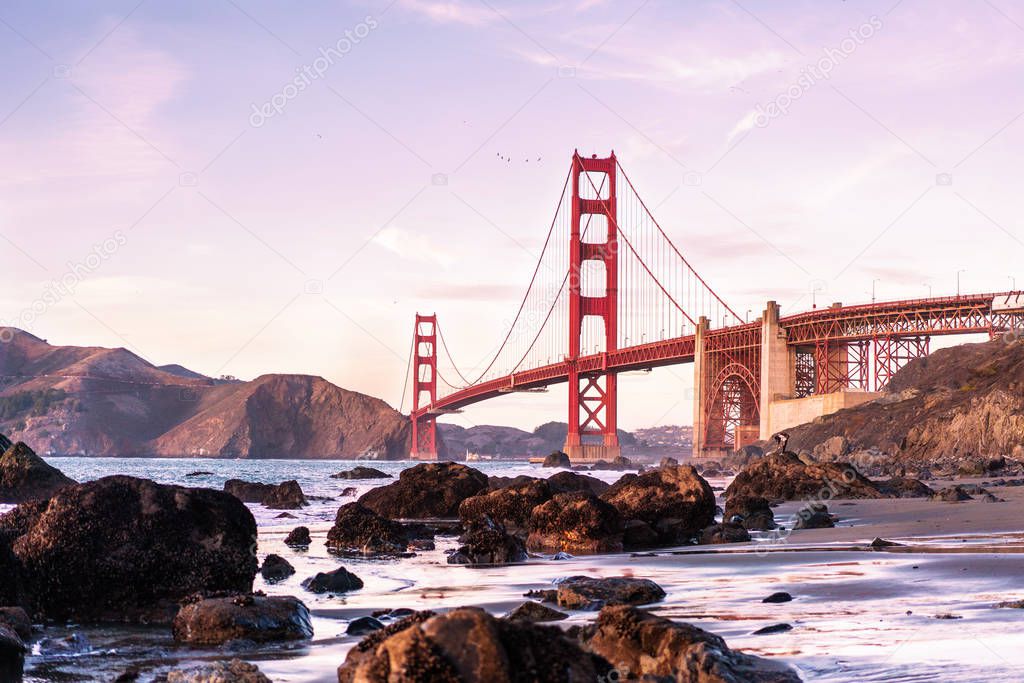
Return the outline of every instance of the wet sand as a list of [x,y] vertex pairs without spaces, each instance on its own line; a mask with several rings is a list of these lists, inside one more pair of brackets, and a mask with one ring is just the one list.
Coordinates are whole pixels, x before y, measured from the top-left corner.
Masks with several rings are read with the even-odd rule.
[[[436,550],[399,560],[340,559],[325,552],[326,520],[278,520],[254,505],[260,524],[260,556],[276,552],[299,570],[285,582],[268,586],[258,577],[256,589],[300,596],[313,611],[316,635],[312,643],[241,650],[235,654],[256,663],[272,680],[294,682],[335,681],[335,670],[357,639],[344,634],[350,620],[383,609],[445,609],[474,604],[501,615],[522,602],[526,591],[550,586],[556,578],[576,574],[599,576],[631,575],[655,580],[668,592],[666,600],[650,607],[659,614],[693,623],[725,637],[731,646],[794,665],[806,681],[1019,681],[1024,667],[1024,610],[993,608],[1000,601],[1024,599],[1024,487],[994,487],[989,489],[1007,503],[947,503],[916,499],[829,502],[830,510],[840,516],[838,528],[797,531],[780,539],[761,533],[752,543],[667,549],[648,553],[590,556],[558,561],[540,557],[522,565],[479,568],[445,564],[445,551],[456,547],[454,537],[439,536]],[[179,663],[226,656],[224,650],[199,651],[176,647],[165,629],[83,628],[93,648],[83,655],[32,657],[27,668],[29,681],[58,680],[55,670],[109,680],[133,662],[144,664],[143,682]],[[366,587],[343,596],[315,596],[302,590],[300,582],[316,572],[334,569],[341,564],[361,577]],[[283,545],[284,535],[299,522],[311,527],[314,543],[305,553]],[[793,602],[766,605],[761,599],[778,590],[793,594]],[[792,630],[771,635],[753,635],[756,629],[782,623],[792,625]],[[783,525],[801,504],[788,502],[774,510]],[[878,536],[904,545],[875,551],[867,545]],[[588,622],[595,613],[573,612],[564,625]]]

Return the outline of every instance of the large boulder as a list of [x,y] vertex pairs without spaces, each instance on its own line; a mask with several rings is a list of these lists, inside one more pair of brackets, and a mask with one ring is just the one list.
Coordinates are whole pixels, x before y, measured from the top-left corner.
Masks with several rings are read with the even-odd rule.
[[649,525],[656,534],[661,544],[673,544],[685,542],[715,521],[715,496],[710,486],[692,466],[667,466],[637,475],[625,475],[600,496],[603,500],[615,506],[624,519],[641,521]]
[[225,482],[223,489],[226,492],[247,503],[262,503],[266,497],[275,487],[274,485],[257,482],[250,482],[238,479],[230,479]]
[[357,466],[349,470],[345,470],[329,476],[333,479],[355,480],[388,478],[393,478],[392,475],[375,468],[362,466]]
[[17,442],[6,449],[0,457],[0,504],[18,504],[29,501],[47,499],[63,487],[76,483],[38,456],[24,442]]
[[550,468],[568,468],[572,465],[569,457],[566,453],[559,451],[555,451],[545,457],[541,467]]
[[557,627],[539,625],[523,621],[498,619],[479,608],[460,608],[442,615],[414,616],[371,634],[351,650],[338,672],[338,683],[384,683],[417,681],[511,683],[538,681],[549,683],[564,683],[600,680],[611,668],[603,659],[584,651]]
[[463,545],[447,558],[448,564],[505,564],[525,561],[527,557],[526,549],[521,538],[508,533],[503,525],[496,523],[488,516],[485,515],[468,523],[465,533],[459,539]]
[[[14,553],[7,538],[0,528],[0,606],[27,606],[30,602],[24,576],[24,569],[20,561]],[[1,522],[4,517],[0,517]]]
[[24,664],[24,658],[28,649],[22,638],[9,626],[0,621],[0,681],[21,681]]
[[799,683],[801,679],[790,669],[777,663],[730,649],[722,638],[692,625],[673,621],[630,606],[610,606],[602,609],[596,621],[582,630],[581,640],[586,648],[615,665],[620,673],[635,679],[695,683]]
[[749,533],[746,528],[739,524],[727,522],[712,525],[703,530],[699,538],[699,543],[704,545],[734,543],[741,542],[747,542],[751,540]]
[[559,493],[548,501],[536,507],[531,514],[527,544],[528,549],[540,552],[584,554],[619,552],[623,549],[623,524],[621,516],[614,506],[587,492]]
[[774,518],[774,514],[767,499],[762,497],[751,497],[738,495],[726,501],[723,517],[724,522],[734,522],[739,524],[749,531],[765,531],[775,529],[777,525]]
[[172,630],[174,639],[178,642],[203,646],[219,645],[230,641],[241,640],[256,642],[272,642],[309,639],[314,634],[308,609],[300,600],[291,596],[273,597],[247,594],[233,596],[198,599],[183,605],[174,620]]
[[610,484],[594,477],[568,471],[557,473],[545,479],[552,494],[582,491],[589,492],[599,496],[609,488]]
[[271,683],[270,679],[263,674],[256,665],[237,659],[226,661],[207,662],[187,669],[178,669],[170,671],[167,675],[167,683]]
[[835,462],[819,462],[801,458],[789,451],[768,455],[747,465],[736,477],[724,493],[727,501],[737,496],[762,497],[774,501],[785,501],[806,499],[825,500],[834,498],[851,499],[875,499],[885,497],[876,485],[862,475],[851,464]]
[[266,556],[263,564],[260,568],[260,575],[269,583],[274,583],[279,582],[296,573],[295,569],[288,561],[276,554],[270,554]]
[[563,608],[579,610],[596,610],[613,605],[641,605],[653,603],[664,599],[666,593],[658,584],[651,580],[631,577],[618,577],[596,578],[584,576],[573,576],[562,580],[558,583],[556,595],[557,604]]
[[885,496],[895,498],[926,498],[931,496],[934,492],[931,488],[919,480],[908,477],[893,477],[884,481],[876,482],[879,489]]
[[308,502],[298,482],[294,480],[288,480],[272,488],[263,499],[263,505],[271,509],[292,510],[308,505]]
[[392,555],[405,552],[408,546],[409,539],[406,529],[399,523],[385,518],[358,502],[342,505],[337,512],[334,524],[328,532],[326,544],[329,550],[343,554],[380,555]]
[[13,538],[12,548],[24,570],[24,577],[36,612],[49,619],[89,621],[171,621],[179,600],[198,591],[250,591],[257,568],[255,519],[246,507],[233,496],[218,491],[157,484],[148,480],[122,476],[114,476],[63,488],[48,501],[22,506],[0,518],[0,532]]
[[481,518],[485,515],[498,524],[504,525],[512,533],[527,529],[531,513],[536,506],[550,499],[552,494],[546,480],[533,479],[524,483],[512,485],[492,491],[488,491],[464,500],[459,507],[459,516],[464,525]]
[[363,588],[364,584],[360,578],[342,567],[329,572],[321,572],[303,581],[302,586],[307,590],[316,594],[322,594],[327,593],[338,594]]
[[385,517],[400,519],[457,518],[460,504],[465,500],[488,489],[488,477],[480,471],[458,463],[445,462],[441,463],[423,463],[402,471],[397,481],[371,490],[359,498],[358,502]]

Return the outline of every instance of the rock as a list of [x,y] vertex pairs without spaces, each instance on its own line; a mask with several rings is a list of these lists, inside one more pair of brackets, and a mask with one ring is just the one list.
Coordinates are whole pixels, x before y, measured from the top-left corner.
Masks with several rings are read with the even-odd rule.
[[766,498],[772,500],[830,499],[835,498],[872,499],[884,497],[875,485],[856,470],[852,465],[835,462],[803,462],[793,453],[785,452],[768,455],[747,465],[736,477],[726,490],[725,497],[727,501],[738,496]]
[[257,568],[255,519],[243,503],[225,492],[157,484],[151,481],[124,476],[114,476],[63,488],[48,501],[21,506],[0,519],[0,531],[14,537],[12,548],[23,566],[28,592],[34,596],[34,611],[53,620],[170,622],[179,600],[198,591],[250,592]]
[[549,683],[596,681],[610,670],[610,666],[601,658],[584,651],[557,628],[516,620],[497,619],[479,608],[460,608],[442,615],[418,614],[370,635],[350,651],[338,672],[338,683],[387,683],[403,681],[482,682],[542,681]]
[[690,624],[677,622],[628,606],[602,608],[596,622],[581,629],[580,639],[588,650],[615,664],[619,677],[648,681],[672,681],[680,683],[799,683],[801,679],[795,672],[781,664],[730,649],[722,638]]
[[566,453],[560,451],[556,451],[546,456],[542,464],[542,467],[549,468],[564,468],[568,469],[571,465],[570,458]]
[[357,466],[351,469],[339,472],[329,476],[333,479],[357,480],[368,479],[372,479],[393,478],[393,476],[376,468],[361,466]]
[[269,554],[266,557],[260,571],[263,578],[269,583],[273,583],[281,581],[294,574],[296,569],[285,559],[275,554]]
[[738,523],[749,531],[764,531],[776,529],[777,525],[774,518],[774,514],[767,499],[762,497],[735,496],[727,500],[723,516],[723,521]]
[[776,592],[763,599],[762,603],[774,604],[785,603],[793,600],[792,596],[787,592]]
[[666,456],[661,458],[659,462],[659,467],[676,467],[680,465],[679,461],[675,458]]
[[328,531],[326,545],[331,551],[343,554],[390,555],[401,553],[407,549],[409,539],[405,528],[399,523],[382,517],[372,510],[357,502],[340,506],[333,527]]
[[414,539],[409,539],[408,547],[410,550],[421,551],[432,551],[436,549],[436,545],[434,541],[430,539]]
[[568,609],[595,611],[607,606],[620,605],[643,605],[660,601],[666,596],[665,591],[652,580],[627,577],[594,578],[583,576],[574,576],[565,579],[558,583],[556,601],[559,606]]
[[783,623],[779,624],[776,624],[764,627],[753,632],[753,635],[764,635],[782,633],[790,631],[793,628],[790,624]]
[[357,487],[350,486],[342,489],[339,495],[341,497],[348,497],[356,495],[358,491]]
[[76,483],[38,456],[24,442],[17,442],[6,449],[0,457],[0,504],[18,504],[30,501],[47,499],[63,487]]
[[844,436],[838,435],[829,438],[816,445],[813,450],[813,455],[818,459],[832,461],[839,459],[849,454],[851,450],[849,440]]
[[819,503],[809,503],[797,511],[797,519],[793,527],[794,530],[824,528],[833,528],[835,525],[835,519],[828,511],[827,506]]
[[346,630],[346,635],[363,636],[374,632],[384,628],[384,624],[377,619],[371,616],[363,616],[357,618],[350,622]]
[[564,471],[555,474],[545,480],[547,483],[552,495],[563,493],[582,491],[589,492],[599,496],[610,488],[609,484],[597,478],[568,471]]
[[510,620],[515,620],[531,622],[535,623],[557,621],[567,619],[569,615],[534,601],[529,601],[521,604],[502,618]]
[[507,533],[505,527],[492,521],[485,515],[469,523],[466,531],[459,540],[463,545],[454,553],[448,557],[447,564],[505,564],[525,561],[528,557],[522,539]]
[[275,519],[296,519],[296,516],[288,512],[282,512],[275,516]]
[[280,484],[268,491],[262,502],[265,507],[272,509],[291,510],[298,509],[309,504],[298,482],[294,480],[290,480]]
[[208,662],[189,669],[179,669],[170,671],[167,675],[167,683],[271,683],[270,679],[263,674],[256,665],[237,659],[226,661]]
[[654,548],[662,545],[660,536],[649,524],[640,520],[635,519],[625,521],[623,525],[623,549],[636,550]]
[[527,548],[534,551],[555,553],[561,551],[576,554],[591,554],[623,551],[623,526],[621,516],[614,506],[587,492],[559,493],[548,501],[534,508],[530,518]]
[[381,515],[397,519],[456,518],[460,504],[466,499],[485,491],[488,487],[487,476],[477,470],[458,463],[444,462],[420,464],[402,471],[397,482],[373,489],[359,498],[358,502]]
[[183,605],[173,621],[172,631],[175,641],[192,645],[220,645],[229,641],[244,640],[255,642],[270,642],[311,639],[313,632],[309,611],[301,601],[291,596],[274,597],[250,594],[201,599]]
[[213,476],[215,473],[208,471],[194,471],[186,474],[185,477],[189,478],[207,476]]
[[230,479],[225,482],[223,489],[226,492],[234,496],[243,502],[250,503],[262,503],[266,497],[274,487],[274,485],[256,482],[249,482],[238,479]]
[[497,490],[484,492],[463,501],[459,508],[459,517],[465,525],[484,516],[488,517],[496,523],[504,526],[513,533],[527,530],[532,511],[538,505],[550,499],[552,494],[546,480],[533,479],[525,483],[511,485]]
[[743,542],[749,542],[751,538],[747,530],[739,524],[726,522],[712,525],[704,529],[700,537],[700,544],[719,544]]
[[20,636],[11,628],[0,622],[0,680],[5,681],[18,682],[22,681],[22,674],[24,666],[24,657],[29,650]]
[[874,549],[880,549],[892,547],[903,547],[904,544],[902,544],[886,540],[879,537],[876,537],[868,546]]
[[568,553],[562,552],[558,552],[553,555],[551,559],[554,561],[563,561],[570,560],[574,559],[574,556]]
[[998,497],[986,491],[980,498],[981,502],[991,503],[1002,502],[1006,502],[1006,500]]
[[307,547],[312,543],[309,529],[304,526],[300,526],[293,529],[284,540],[284,542],[287,546],[294,547]]
[[337,569],[326,573],[321,572],[303,581],[302,586],[307,590],[313,593],[320,594],[328,593],[337,594],[363,588],[363,581],[357,576],[349,572],[342,566]]
[[931,496],[931,500],[947,502],[959,502],[973,499],[961,486],[954,486],[945,488],[936,492]]
[[601,499],[613,505],[625,520],[637,519],[646,523],[657,533],[660,544],[669,545],[685,542],[715,521],[715,496],[709,485],[691,465],[659,468],[639,475],[626,475],[601,495]]
[[893,498],[926,498],[931,496],[934,492],[931,488],[918,479],[907,477],[893,477],[888,480],[877,483],[878,488],[885,496]]
[[608,471],[616,471],[632,469],[636,469],[638,467],[627,458],[620,456],[609,461],[599,460],[592,465],[591,469],[597,471],[603,470]]
[[27,641],[31,639],[32,633],[32,624],[25,610],[20,607],[0,607],[0,626],[6,626],[19,636],[23,641]]
[[1017,600],[1013,601],[1007,601],[1001,602],[995,605],[996,609],[997,608],[1024,609],[1024,600]]
[[4,527],[4,519],[13,524],[20,512],[28,511],[28,506],[24,505],[11,512],[0,517],[0,605],[23,606],[30,606],[30,601],[22,564],[11,548]]

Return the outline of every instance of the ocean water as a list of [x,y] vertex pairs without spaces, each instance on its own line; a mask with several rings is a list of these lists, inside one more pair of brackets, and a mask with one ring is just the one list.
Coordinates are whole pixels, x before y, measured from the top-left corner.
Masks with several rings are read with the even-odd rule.
[[[337,669],[357,639],[344,634],[350,620],[386,608],[445,609],[474,604],[501,615],[522,602],[525,591],[549,587],[557,578],[575,574],[602,576],[629,575],[653,579],[666,589],[667,599],[653,607],[659,614],[699,625],[726,638],[730,646],[790,663],[808,681],[1019,681],[1024,679],[1024,614],[1019,610],[994,610],[991,605],[1017,590],[1024,598],[1024,558],[1020,534],[987,534],[981,551],[963,554],[972,539],[956,536],[928,539],[923,553],[876,553],[855,549],[848,542],[801,544],[798,532],[780,544],[763,538],[755,544],[667,549],[651,553],[588,556],[559,561],[543,555],[513,566],[477,568],[446,564],[446,553],[458,544],[454,537],[439,536],[436,550],[399,560],[340,559],[327,553],[324,540],[338,506],[389,480],[350,481],[330,479],[330,475],[357,463],[340,461],[54,458],[49,461],[80,482],[115,473],[146,477],[162,482],[221,488],[227,478],[273,483],[295,478],[307,494],[331,498],[293,512],[299,519],[278,519],[279,512],[250,504],[259,526],[259,555],[282,554],[298,571],[284,582],[266,586],[258,576],[256,589],[298,596],[311,608],[316,634],[309,644],[201,650],[176,646],[166,628],[48,625],[26,665],[26,681],[109,681],[129,668],[138,668],[140,681],[159,680],[169,669],[233,655],[256,663],[274,682],[335,682]],[[342,596],[313,596],[300,587],[303,578],[343,565],[363,579],[366,587]],[[492,476],[548,475],[554,472],[524,463],[481,462],[473,465]],[[308,551],[297,551],[282,544],[287,531],[300,524],[310,527],[314,541]],[[793,603],[763,604],[762,598],[780,589],[794,594]],[[415,462],[365,463],[394,475]],[[774,635],[754,635],[759,628],[781,623],[791,624],[791,631]],[[594,613],[576,612],[563,625],[588,622]],[[595,476],[614,482],[620,472],[594,472]],[[776,510],[780,520],[796,511],[793,505]],[[859,520],[852,518],[846,533],[859,534]],[[874,535],[866,524],[861,537],[868,542]],[[710,480],[720,493],[728,481]],[[200,469],[212,474],[188,477]],[[356,493],[342,494],[351,485]]]

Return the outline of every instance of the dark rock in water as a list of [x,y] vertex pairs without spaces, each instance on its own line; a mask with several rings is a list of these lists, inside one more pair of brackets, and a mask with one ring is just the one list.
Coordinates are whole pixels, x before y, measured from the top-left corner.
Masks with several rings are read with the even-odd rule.
[[318,594],[329,593],[338,594],[362,588],[364,584],[358,576],[349,572],[342,566],[335,570],[327,573],[320,572],[314,576],[303,581],[302,586],[310,592]]
[[384,624],[374,617],[368,616],[362,616],[350,622],[346,630],[346,634],[350,635],[361,636],[377,631],[384,628]]
[[294,480],[290,480],[280,484],[269,491],[262,501],[264,506],[271,509],[294,510],[309,504],[298,482]]
[[32,624],[25,610],[19,607],[0,607],[0,626],[5,625],[16,633],[22,640],[27,641],[32,637]]
[[584,627],[578,635],[584,647],[609,662],[614,662],[619,672],[628,672],[630,679],[649,681],[669,681],[695,683],[800,683],[800,677],[785,665],[732,650],[721,637],[689,624],[676,622],[630,606],[604,607],[594,623]]
[[549,468],[567,468],[571,467],[571,462],[569,456],[565,453],[560,451],[556,451],[546,456],[542,464],[542,467]]
[[334,524],[328,532],[326,544],[329,550],[344,554],[391,555],[405,552],[409,540],[407,531],[401,524],[385,518],[356,501],[339,507]]
[[0,504],[18,504],[30,501],[45,500],[62,488],[76,483],[38,456],[23,442],[17,442],[6,449],[0,457]]
[[652,580],[627,577],[594,578],[583,576],[573,576],[565,579],[558,583],[556,600],[559,606],[569,609],[596,611],[606,606],[621,605],[642,605],[660,601],[666,596],[665,591]]
[[230,479],[225,482],[223,489],[226,492],[234,496],[243,502],[250,503],[262,503],[271,490],[275,489],[274,485],[257,482],[249,482],[238,479]]
[[747,542],[751,540],[749,533],[742,525],[726,522],[709,526],[702,531],[699,542],[702,544],[721,544],[743,542]]
[[311,536],[308,528],[304,526],[300,526],[293,529],[284,540],[284,542],[287,546],[294,547],[308,547],[311,543]]
[[574,556],[568,553],[562,552],[558,552],[553,555],[551,559],[554,561],[563,561],[570,560],[574,559]]
[[793,600],[793,597],[787,592],[776,592],[763,599],[762,603],[776,604],[789,602]]
[[[138,667],[130,666],[113,680],[113,683],[137,683],[142,673]],[[184,675],[187,673],[179,669],[168,673],[175,673],[179,675]],[[187,678],[183,680],[187,683],[195,683],[194,679],[190,682]],[[182,678],[174,679],[180,683]],[[235,683],[233,680],[231,683]]]
[[167,622],[172,618],[179,600],[198,591],[250,592],[258,564],[253,550],[257,537],[255,520],[244,504],[225,492],[157,484],[148,480],[122,476],[113,476],[64,488],[48,501],[23,505],[0,518],[0,533],[14,538],[12,547],[23,568],[28,593],[34,598],[32,611],[53,620]]
[[552,499],[534,508],[530,519],[527,549],[539,552],[555,552],[562,551],[577,554],[589,554],[621,551],[623,547],[623,529],[621,516],[614,506],[586,492],[556,494]]
[[342,489],[338,497],[348,497],[356,495],[358,491],[356,487],[350,486]]
[[38,642],[38,646],[41,653],[45,655],[79,655],[89,653],[93,651],[93,647],[87,636],[80,632],[75,632],[64,637],[52,638],[44,638]]
[[454,518],[458,515],[459,505],[466,499],[485,491],[488,487],[488,476],[477,470],[459,463],[443,462],[420,464],[402,471],[397,481],[371,490],[359,498],[357,502],[381,515],[396,519]]
[[871,548],[875,549],[879,549],[891,547],[903,547],[903,544],[898,543],[886,540],[879,537],[877,537],[869,544]]
[[567,619],[569,615],[534,601],[528,601],[520,605],[507,614],[503,618],[510,620],[515,620],[526,621],[535,623],[557,621]]
[[536,506],[549,500],[552,494],[546,480],[534,479],[525,483],[512,485],[492,491],[487,491],[464,500],[459,507],[459,517],[464,525],[485,516],[513,532],[527,529],[532,511]]
[[609,461],[599,460],[592,465],[591,469],[597,471],[616,471],[632,469],[637,469],[637,466],[627,458],[620,456]]
[[436,545],[434,541],[430,539],[418,539],[414,538],[409,540],[408,547],[410,550],[421,551],[432,551],[436,549]]
[[0,622],[0,681],[9,681],[14,682],[22,680],[22,674],[24,666],[24,658],[29,649],[19,635],[11,628]]
[[797,513],[797,519],[793,527],[794,530],[806,529],[831,528],[835,527],[835,517],[828,512],[827,506],[819,503],[811,503],[801,508]]
[[211,476],[215,473],[208,471],[194,471],[186,474],[185,477],[189,478],[196,477],[207,476]]
[[329,476],[333,479],[357,480],[368,479],[393,478],[392,475],[375,468],[361,466],[357,466],[351,469],[339,472]]
[[268,554],[260,570],[261,575],[267,582],[272,583],[281,581],[294,574],[296,569],[285,559],[275,554]]
[[936,492],[931,496],[931,500],[947,502],[961,502],[973,499],[962,486],[954,486],[945,488]]
[[271,683],[270,679],[263,674],[256,665],[237,659],[226,661],[209,662],[189,669],[179,669],[170,671],[167,675],[167,683]]
[[393,681],[484,682],[540,681],[555,683],[598,680],[610,671],[610,665],[601,658],[584,651],[558,628],[514,620],[497,619],[480,608],[460,608],[442,615],[423,617],[421,613],[371,634],[351,650],[338,672],[338,683],[388,683]]
[[296,516],[288,512],[283,512],[275,516],[276,519],[296,519]]
[[1024,609],[1024,600],[1017,600],[1013,601],[1007,601],[1001,602],[995,605],[996,609],[997,608]]
[[918,479],[907,477],[894,477],[886,481],[876,482],[879,489],[885,496],[895,498],[923,498],[930,497],[934,492],[931,488]]
[[753,635],[764,635],[782,633],[790,631],[793,628],[790,624],[782,623],[764,627],[753,632]]
[[654,548],[662,545],[660,536],[649,524],[640,520],[634,519],[625,521],[623,528],[623,546],[625,549],[634,550]]
[[466,531],[459,540],[463,545],[454,553],[448,557],[447,564],[505,564],[525,561],[528,557],[522,539],[508,533],[504,526],[496,523],[485,515],[468,523]]
[[709,485],[691,465],[661,468],[639,475],[625,475],[601,496],[602,500],[612,504],[626,520],[637,519],[646,523],[657,533],[660,543],[667,545],[684,542],[714,522],[715,508],[715,496]]
[[828,499],[833,498],[872,499],[885,497],[875,484],[862,475],[849,463],[806,461],[789,451],[767,455],[748,464],[736,477],[726,490],[725,497],[727,501],[735,496],[762,497],[772,500]]
[[724,522],[734,522],[740,524],[749,531],[764,531],[771,530],[777,527],[772,509],[768,500],[762,497],[736,496],[727,500],[723,516]]
[[676,458],[667,456],[660,459],[658,467],[675,467],[679,466],[679,462]]
[[545,480],[552,494],[575,492],[580,491],[589,492],[599,496],[611,487],[608,483],[594,477],[579,474],[575,472],[566,471],[555,474]]
[[174,620],[172,630],[175,641],[195,645],[218,645],[235,640],[246,640],[254,642],[272,642],[310,639],[313,634],[309,611],[301,601],[291,596],[273,597],[249,594],[215,598],[202,599],[183,605]]

